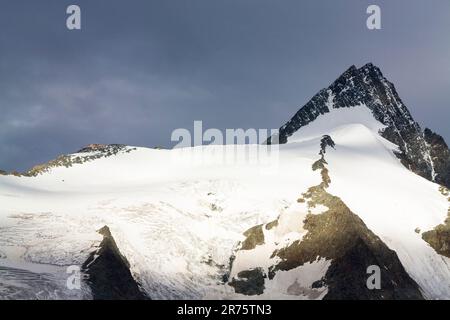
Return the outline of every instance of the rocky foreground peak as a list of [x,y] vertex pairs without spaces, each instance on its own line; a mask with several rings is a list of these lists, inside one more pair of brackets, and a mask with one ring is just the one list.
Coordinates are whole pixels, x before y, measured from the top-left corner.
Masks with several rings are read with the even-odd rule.
[[[279,130],[279,142],[282,144],[287,142],[289,137],[302,127],[306,126],[323,114],[328,113],[331,109],[361,107],[366,107],[370,109],[375,119],[386,126],[379,134],[400,147],[396,155],[406,167],[425,178],[448,187],[450,186],[450,153],[448,147],[443,138],[435,134],[430,130],[423,131],[418,123],[414,121],[409,111],[399,96],[393,84],[386,79],[379,68],[370,62],[359,68],[352,66],[341,75],[327,88],[321,90],[307,103],[285,124]],[[271,138],[266,142],[271,144]]]

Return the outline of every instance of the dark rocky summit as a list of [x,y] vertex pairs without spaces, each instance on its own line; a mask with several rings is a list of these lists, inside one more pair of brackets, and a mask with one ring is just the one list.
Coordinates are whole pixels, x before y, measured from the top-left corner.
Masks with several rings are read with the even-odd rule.
[[[375,119],[387,126],[380,133],[383,137],[399,146],[397,156],[406,167],[425,178],[450,188],[450,152],[442,137],[433,133],[427,128],[424,132],[416,121],[415,122],[407,108],[399,97],[393,84],[384,77],[379,68],[370,63],[358,69],[353,65],[327,88],[320,91],[285,124],[279,130],[278,138],[279,143],[286,143],[289,136],[302,127],[307,125],[321,115],[330,112],[330,109],[337,108],[366,107],[370,109]],[[276,143],[274,137],[267,139],[267,144]]]
[[109,228],[106,226],[98,231],[103,236],[103,240],[97,250],[91,254],[82,267],[83,273],[88,275],[88,283],[91,289],[94,300],[144,300],[149,298],[142,291],[130,272],[130,267],[129,263],[119,250]]

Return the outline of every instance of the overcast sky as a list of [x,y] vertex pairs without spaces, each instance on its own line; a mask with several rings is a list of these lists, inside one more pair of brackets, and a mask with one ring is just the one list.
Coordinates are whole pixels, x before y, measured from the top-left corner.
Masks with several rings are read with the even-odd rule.
[[[285,122],[321,88],[326,87],[351,65],[359,66],[372,61],[396,87],[401,97],[419,123],[433,129],[450,141],[450,0],[399,1],[331,0],[320,1],[280,0],[85,0],[17,0],[2,2],[0,16],[0,169],[23,170],[61,154],[73,152],[90,143],[119,143],[143,146],[170,146],[171,132],[177,128],[193,128],[193,120],[203,120],[204,127],[224,128],[277,128]],[[82,8],[82,31],[69,31],[66,27],[66,7],[76,3]],[[369,4],[379,4],[382,11],[382,30],[371,31],[366,28],[366,9]]]

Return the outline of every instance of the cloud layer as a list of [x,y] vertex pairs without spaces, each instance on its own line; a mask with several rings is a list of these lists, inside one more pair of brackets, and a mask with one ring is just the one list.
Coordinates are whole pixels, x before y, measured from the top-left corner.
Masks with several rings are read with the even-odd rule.
[[82,8],[82,31],[68,31],[65,26],[65,8],[73,2],[44,0],[38,1],[25,0],[4,3],[0,12],[0,169],[22,170],[61,154],[74,151],[90,143],[120,143],[145,146],[171,146],[170,135],[175,128],[191,128],[194,120],[203,120],[205,127],[226,128],[277,128],[287,120],[320,89],[327,86],[352,63],[359,66],[369,61],[375,63],[396,86],[400,95],[417,120],[450,140],[448,121],[450,113],[448,90],[450,86],[450,42],[447,36],[450,29],[450,3],[445,0],[435,0],[432,7],[425,1],[376,1],[382,9],[382,31],[369,31],[365,25],[367,6],[373,2],[357,0],[344,1],[200,0],[191,1],[141,0],[119,1],[115,0],[75,1]]

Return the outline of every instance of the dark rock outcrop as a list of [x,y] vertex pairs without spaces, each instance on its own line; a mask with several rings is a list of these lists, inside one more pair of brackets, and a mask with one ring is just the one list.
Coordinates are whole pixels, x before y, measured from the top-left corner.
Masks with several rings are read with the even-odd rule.
[[440,187],[440,191],[443,196],[447,197],[448,203],[449,201],[449,206],[447,211],[448,215],[445,221],[441,224],[437,226],[433,229],[422,234],[422,238],[429,243],[432,248],[439,254],[443,255],[450,258],[450,191],[444,187]]
[[[379,68],[370,63],[358,69],[353,65],[327,88],[320,91],[285,124],[279,130],[275,140],[285,144],[290,136],[302,127],[307,125],[323,114],[330,112],[330,109],[338,108],[365,107],[370,109],[375,119],[387,126],[380,133],[383,137],[399,146],[399,150],[396,154],[403,164],[409,169],[425,178],[443,185],[450,187],[450,151],[442,138],[432,133],[428,130],[422,131],[418,123],[414,121],[409,111],[400,98],[393,84],[384,77]],[[272,137],[267,140],[267,144],[276,143]]]
[[[350,248],[341,256],[333,260],[326,274],[324,281],[328,288],[328,292],[323,300],[422,300],[423,298],[418,286],[412,278],[406,272],[400,262],[395,252],[391,251],[383,243],[379,248],[374,249],[371,244],[366,242],[359,237]],[[380,266],[380,289],[369,290],[366,283],[369,276],[367,273],[367,267],[373,265]]]
[[240,250],[250,250],[254,249],[257,245],[264,243],[264,236],[262,228],[262,224],[257,226],[253,227],[243,233],[246,238],[245,241],[242,242]]
[[[322,205],[329,209],[323,213],[318,215],[308,214],[304,222],[303,228],[309,231],[301,241],[296,241],[289,246],[273,253],[273,257],[278,256],[282,261],[270,270],[269,277],[273,277],[277,270],[289,270],[315,260],[319,257],[333,260],[322,282],[328,286],[328,292],[324,299],[423,299],[417,284],[412,280],[403,267],[395,252],[389,249],[364,223],[358,216],[351,211],[341,199],[328,193],[326,189],[331,182],[324,157],[325,150],[323,147],[324,141],[333,141],[327,136],[322,139],[320,165],[313,165],[313,170],[321,169],[322,181],[320,185],[309,188],[307,192],[302,195],[309,208]],[[381,290],[371,290],[367,288],[366,281],[368,276],[365,270],[372,265],[380,266],[381,273]]]
[[422,236],[423,239],[430,244],[430,246],[434,248],[436,252],[449,258],[450,258],[450,216],[444,223],[439,225],[432,230],[423,233]]
[[265,288],[265,280],[266,276],[261,268],[255,268],[257,269],[247,270],[238,273],[237,278],[233,278],[229,285],[233,287],[237,293],[248,295],[258,295],[263,293]]
[[435,175],[435,181],[445,186],[450,187],[450,151],[443,137],[426,128],[424,131],[424,137],[429,146],[430,156],[433,162]]
[[100,152],[111,155],[116,154],[120,151],[126,148],[126,145],[118,144],[90,144],[76,152],[79,153],[85,153]]
[[103,240],[97,250],[91,254],[82,267],[82,272],[88,276],[87,282],[91,289],[94,300],[144,300],[149,298],[142,291],[130,272],[130,266],[126,258],[121,254],[111,233],[108,227],[106,226],[99,230],[99,233],[103,235]]

